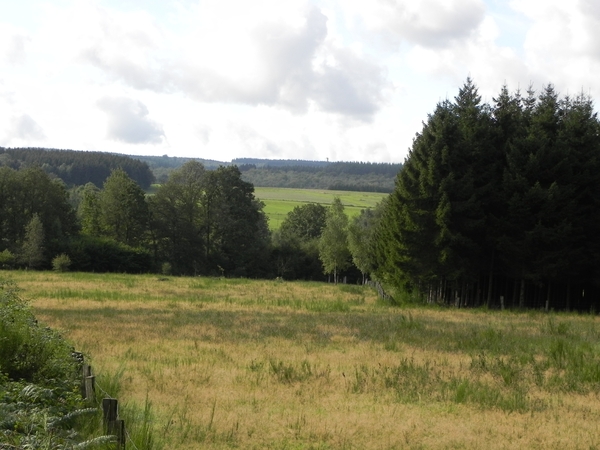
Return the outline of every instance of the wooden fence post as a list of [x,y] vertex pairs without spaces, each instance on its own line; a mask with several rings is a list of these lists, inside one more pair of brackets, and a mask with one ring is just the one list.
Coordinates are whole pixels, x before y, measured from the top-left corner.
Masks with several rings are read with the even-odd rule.
[[83,396],[89,403],[93,403],[95,400],[95,377],[92,373],[92,368],[88,365],[83,365]]
[[117,448],[124,450],[125,450],[126,440],[125,425],[125,421],[120,419],[119,419],[115,421],[115,433],[117,437]]
[[82,365],[81,392],[82,398],[86,399],[86,383],[85,381],[87,376],[91,375],[91,366],[89,366],[85,364]]
[[104,428],[107,435],[115,435],[117,438],[117,448],[121,449],[125,449],[126,436],[125,431],[125,425],[124,421],[118,419],[118,400],[110,398],[104,398],[102,401],[103,414],[104,420]]

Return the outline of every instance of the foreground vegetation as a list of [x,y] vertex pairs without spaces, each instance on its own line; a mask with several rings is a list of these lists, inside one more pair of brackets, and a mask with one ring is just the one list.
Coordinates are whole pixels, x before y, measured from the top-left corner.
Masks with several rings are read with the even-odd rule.
[[[82,361],[80,353],[75,353],[69,342],[52,329],[38,323],[16,285],[0,280],[0,449],[44,449],[49,450],[84,449],[114,449],[115,438],[105,434],[102,422],[102,411],[99,407],[100,399],[107,396],[117,396],[120,391],[119,379],[106,372],[97,378],[97,386],[105,386],[106,390],[96,391],[97,397],[84,399],[82,392]],[[151,415],[147,401],[143,409],[131,404],[121,405],[119,416],[127,423],[127,441],[135,446],[149,450],[161,448],[154,441],[153,432],[148,426]]]
[[597,316],[511,311],[463,310],[429,307],[392,307],[378,301],[374,293],[360,286],[232,279],[28,272],[7,272],[32,300],[37,316],[56,327],[94,357],[94,365],[100,372],[121,373],[122,399],[143,404],[149,398],[157,414],[152,427],[164,438],[166,448],[388,449],[395,448],[597,448],[600,444],[598,390],[600,386],[599,324]]

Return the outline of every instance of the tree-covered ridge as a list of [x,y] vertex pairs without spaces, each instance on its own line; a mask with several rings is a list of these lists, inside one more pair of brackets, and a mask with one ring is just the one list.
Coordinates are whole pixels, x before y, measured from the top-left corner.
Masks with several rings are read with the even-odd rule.
[[398,164],[359,162],[338,162],[283,160],[238,159],[233,162],[244,163],[239,166],[245,179],[260,187],[278,187],[358,191],[371,192],[392,192],[394,185],[394,179],[403,166]]
[[600,212],[600,124],[590,99],[584,96],[560,98],[550,84],[538,96],[530,89],[525,97],[518,91],[511,94],[505,86],[491,105],[482,103],[476,86],[468,79],[455,99],[439,103],[417,136],[384,211],[377,242],[378,272],[382,278],[398,286],[409,286],[433,300],[465,304],[501,304],[540,307],[590,308],[600,292],[599,264],[600,236],[596,230]]
[[69,186],[84,185],[91,182],[100,188],[113,169],[122,169],[144,189],[148,189],[154,180],[154,175],[146,163],[128,156],[102,152],[94,152],[37,148],[0,148],[0,166],[5,166],[15,169],[37,166],[41,167],[45,172],[61,179]]
[[401,168],[403,164],[393,163],[353,162],[335,161],[337,162],[305,160],[277,160],[250,158],[237,158],[232,160],[232,164],[242,167],[255,168],[268,168],[272,170],[290,170],[304,172],[315,172],[315,169],[328,173],[339,174],[350,174],[359,175],[374,174],[391,176],[395,176]]
[[240,169],[244,180],[258,187],[283,187],[292,188],[340,190],[389,193],[393,190],[395,177],[402,168],[401,164],[358,162],[338,162],[295,160],[278,160],[251,158],[237,158],[229,162],[222,162],[197,158],[170,157],[166,155],[161,157],[149,156],[136,156],[142,161],[147,162],[159,184],[165,182],[171,172],[191,160],[195,160],[203,164],[206,169],[214,170],[222,166],[236,165]]
[[267,168],[246,169],[242,167],[242,175],[244,179],[258,187],[279,187],[301,189],[319,189],[353,191],[364,192],[378,192],[389,193],[393,190],[394,186],[395,175],[390,176],[377,174],[366,174],[362,175],[352,174],[333,174],[322,171],[288,170],[284,168],[274,170]]

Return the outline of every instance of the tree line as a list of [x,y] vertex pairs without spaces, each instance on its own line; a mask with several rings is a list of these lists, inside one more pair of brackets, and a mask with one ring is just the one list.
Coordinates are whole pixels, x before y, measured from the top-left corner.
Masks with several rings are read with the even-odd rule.
[[38,148],[0,148],[0,166],[9,167],[15,169],[38,166],[54,177],[60,178],[69,186],[77,186],[91,182],[100,188],[113,169],[121,168],[144,189],[148,189],[154,181],[154,175],[146,163],[128,156],[101,152],[85,152],[81,151]]
[[401,164],[358,162],[338,162],[295,160],[275,160],[251,158],[241,158],[233,159],[230,163],[194,158],[170,157],[164,154],[162,157],[152,156],[141,156],[135,157],[148,164],[159,184],[165,182],[171,172],[193,159],[202,163],[206,169],[213,170],[221,166],[236,165],[242,173],[242,178],[258,187],[280,187],[314,189],[341,190],[390,193],[393,189],[395,177],[401,168]]
[[401,168],[402,164],[373,163],[355,162],[280,161],[242,159],[247,162],[239,167],[243,174],[244,178],[257,186],[266,187],[286,187],[293,188],[339,190],[388,193],[393,190],[395,177]]
[[[122,169],[113,170],[100,189],[93,183],[70,189],[60,180],[52,177],[40,167],[29,167],[17,170],[0,166],[0,268],[24,268],[107,272],[158,273],[184,275],[198,275],[323,280],[330,272],[336,281],[340,273],[350,267],[350,256],[347,249],[340,255],[334,244],[347,243],[338,233],[345,233],[347,220],[341,202],[337,198],[332,209],[312,203],[297,207],[284,221],[281,230],[274,235],[270,232],[262,203],[255,198],[253,185],[243,180],[237,166],[220,167],[209,171],[200,162],[190,161],[171,173],[166,181],[150,196]],[[338,235],[326,239],[321,237],[337,230]]]
[[394,191],[387,201],[377,232],[375,248],[378,275],[384,280],[400,289],[407,288],[429,300],[453,304],[587,309],[595,307],[599,293],[600,235],[597,231],[600,209],[600,125],[591,100],[585,95],[560,97],[551,84],[537,94],[531,88],[523,95],[503,87],[491,105],[482,102],[476,86],[469,78],[453,101],[440,102],[416,137],[402,171],[398,175]]
[[390,193],[394,187],[395,174],[391,176],[379,174],[365,174],[361,175],[328,173],[324,171],[307,171],[303,170],[299,171],[291,169],[279,169],[274,170],[267,168],[240,168],[243,169],[243,178],[256,186],[265,187],[280,187],[302,189],[342,190],[364,192],[377,192]]

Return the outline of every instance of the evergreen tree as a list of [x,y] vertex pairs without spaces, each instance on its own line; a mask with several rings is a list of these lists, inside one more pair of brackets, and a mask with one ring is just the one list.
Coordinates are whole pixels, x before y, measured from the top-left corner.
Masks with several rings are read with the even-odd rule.
[[387,201],[376,235],[376,252],[379,278],[397,286],[408,285],[435,299],[447,302],[456,297],[473,299],[476,304],[485,299],[490,306],[500,298],[511,298],[514,304],[549,308],[559,306],[557,300],[567,307],[589,305],[589,297],[598,295],[597,263],[600,240],[594,230],[599,217],[600,179],[600,126],[590,100],[582,96],[561,99],[551,85],[545,87],[538,97],[530,87],[525,98],[518,92],[511,94],[503,87],[492,108],[481,103],[475,87],[468,79],[453,103],[440,103],[415,139],[402,172],[398,174],[395,190]]
[[453,179],[449,169],[451,163],[449,154],[451,145],[457,141],[458,124],[450,103],[446,101],[439,104],[423,126],[423,130],[414,139],[412,148],[402,170],[398,175],[394,192],[388,197],[377,232],[376,252],[378,265],[378,278],[400,288],[420,286],[421,289],[433,289],[434,285],[440,286],[448,276],[455,276],[451,272],[461,268],[452,266],[454,258],[452,245],[453,237],[448,226],[452,213],[450,200],[444,188]]

